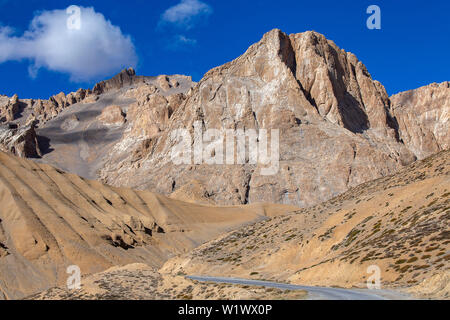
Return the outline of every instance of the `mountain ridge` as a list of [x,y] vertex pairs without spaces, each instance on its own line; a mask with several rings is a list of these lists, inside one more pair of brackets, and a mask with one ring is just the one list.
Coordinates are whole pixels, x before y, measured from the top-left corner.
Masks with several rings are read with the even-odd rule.
[[[98,179],[110,185],[152,190],[169,195],[194,183],[210,195],[207,201],[222,204],[241,204],[263,200],[305,206],[314,205],[363,182],[395,172],[413,161],[448,148],[445,132],[449,111],[448,103],[440,104],[436,97],[445,102],[450,101],[450,90],[444,83],[435,88],[436,94],[430,97],[428,103],[438,115],[433,123],[420,113],[428,112],[425,106],[418,106],[418,116],[425,118],[419,122],[409,117],[418,102],[409,104],[407,108],[398,108],[398,94],[389,98],[383,85],[371,77],[366,67],[354,54],[341,49],[332,41],[313,31],[288,35],[274,28],[236,59],[208,71],[198,84],[184,76],[164,76],[154,77],[136,76],[134,69],[126,69],[111,79],[98,83],[87,97],[71,107],[51,107],[49,120],[45,116],[36,134],[43,137],[47,145],[35,153],[44,155],[42,161],[91,179]],[[204,129],[255,129],[277,129],[281,131],[280,170],[277,178],[260,176],[261,165],[224,166],[225,172],[213,166],[199,165],[175,166],[171,161],[170,152],[173,145],[169,138],[170,132],[181,128],[190,130],[196,121],[203,123]],[[102,111],[115,110],[124,117],[112,126],[95,119]],[[105,142],[85,137],[106,135]],[[436,141],[434,128],[439,128],[441,137]],[[94,146],[103,143],[106,147],[102,150]],[[421,139],[422,132],[430,138]],[[420,92],[426,89],[418,88],[413,92]],[[34,146],[32,138],[27,145]]]

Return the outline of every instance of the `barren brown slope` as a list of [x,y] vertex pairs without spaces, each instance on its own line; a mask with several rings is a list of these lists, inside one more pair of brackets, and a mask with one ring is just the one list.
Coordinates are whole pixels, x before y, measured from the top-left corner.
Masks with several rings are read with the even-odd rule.
[[66,269],[69,265],[78,265],[84,275],[101,271],[114,266],[138,262],[143,262],[153,267],[159,267],[172,255],[182,253],[235,228],[247,223],[266,219],[266,214],[279,214],[294,210],[294,207],[282,206],[254,205],[250,207],[225,207],[217,208],[181,202],[148,192],[108,187],[96,181],[89,181],[72,174],[67,174],[49,166],[11,156],[0,152],[0,298],[19,298],[64,283],[67,278]]
[[351,287],[356,286],[365,286],[368,265],[376,265],[380,267],[382,287],[408,287],[418,285],[414,291],[421,294],[425,289],[431,296],[448,298],[450,289],[449,277],[450,259],[450,151],[444,151],[430,158],[414,163],[397,174],[360,185],[344,194],[311,209],[302,209],[296,213],[247,226],[206,244],[185,255],[168,261],[162,269],[163,272],[183,272],[194,275],[249,277],[289,281],[296,284]]

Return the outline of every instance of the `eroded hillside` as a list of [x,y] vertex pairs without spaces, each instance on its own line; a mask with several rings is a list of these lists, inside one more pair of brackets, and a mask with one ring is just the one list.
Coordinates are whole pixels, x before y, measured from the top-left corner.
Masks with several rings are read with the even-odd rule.
[[90,181],[75,175],[63,172],[50,166],[0,153],[0,298],[19,298],[66,282],[67,277],[66,268],[71,265],[80,266],[83,275],[99,272],[111,267],[133,263],[144,263],[155,268],[159,267],[171,256],[185,252],[224,233],[248,223],[265,219],[269,216],[285,213],[296,209],[290,206],[256,205],[245,207],[212,207],[178,201],[148,192],[106,186],[97,181]]
[[450,240],[450,151],[445,151],[426,159],[414,163],[395,175],[379,179],[360,185],[337,197],[312,208],[300,210],[293,214],[264,221],[237,230],[204,245],[183,256],[168,261],[163,268],[163,272],[183,272],[189,274],[216,276],[235,276],[289,281],[296,284],[351,287],[364,287],[368,276],[367,268],[372,265],[380,267],[382,287],[414,288],[415,293],[449,298]]

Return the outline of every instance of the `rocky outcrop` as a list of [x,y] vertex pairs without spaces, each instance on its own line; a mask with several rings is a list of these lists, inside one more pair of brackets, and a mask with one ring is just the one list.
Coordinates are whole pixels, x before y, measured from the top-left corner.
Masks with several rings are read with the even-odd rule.
[[59,115],[62,111],[71,106],[78,103],[88,104],[96,102],[102,94],[113,91],[117,91],[124,88],[146,86],[154,87],[155,92],[157,91],[164,95],[173,95],[172,88],[178,93],[182,93],[188,90],[191,86],[192,81],[191,77],[178,75],[172,76],[166,76],[166,75],[155,77],[137,76],[133,68],[129,68],[122,71],[112,78],[96,84],[93,89],[80,89],[67,95],[62,92],[49,98],[48,100],[36,99],[27,99],[19,100],[16,95],[5,103],[6,97],[0,100],[0,122],[10,122],[16,120],[19,111],[24,113],[17,122],[23,125],[28,125],[34,122],[38,127]]
[[0,151],[8,152],[23,158],[39,158],[42,154],[39,145],[35,130],[34,124],[24,127],[20,127],[10,124],[12,125],[0,126]]
[[433,83],[427,86],[393,95],[390,99],[392,104],[392,111],[398,123],[399,134],[401,139],[410,150],[420,159],[427,157],[442,150],[447,150],[450,146],[449,122],[450,116],[450,82],[444,82],[440,84]]
[[167,76],[163,75],[159,76],[157,78],[158,85],[165,91],[169,90],[172,86],[173,85],[169,82],[169,78]]
[[[166,111],[166,103],[156,96],[142,105],[139,110],[149,107],[142,117],[149,119],[143,127],[150,129],[144,135],[151,136],[150,150],[135,157],[119,161],[108,161],[100,173],[103,181],[113,185],[122,185],[155,190],[167,195],[194,182],[202,184],[211,200],[220,204],[246,203],[264,201],[309,206],[325,200],[363,182],[395,172],[404,165],[414,160],[414,156],[397,140],[395,122],[389,111],[389,99],[382,85],[372,79],[364,66],[353,54],[345,52],[319,34],[312,32],[288,36],[279,30],[272,30],[238,59],[210,71],[203,78],[186,96],[186,100],[174,111],[165,128],[156,125],[167,121],[167,113],[157,112],[159,106]],[[208,165],[204,163],[183,165],[175,165],[171,159],[171,152],[176,143],[169,135],[176,129],[187,129],[194,137],[194,125],[200,122],[203,132],[208,129],[216,129],[220,131],[241,129],[245,130],[280,129],[280,165],[276,174],[269,176],[261,174],[262,164]],[[114,154],[121,153],[118,147]]]
[[97,83],[92,90],[93,93],[99,95],[108,92],[130,87],[138,87],[142,85],[153,85],[157,86],[159,90],[165,91],[169,91],[173,88],[183,87],[180,89],[185,90],[185,85],[189,86],[192,81],[191,77],[180,75],[176,75],[170,76],[166,75],[152,76],[138,76],[133,68],[123,69],[119,74],[108,80]]
[[15,95],[11,98],[4,96],[0,100],[0,123],[10,123],[12,122],[18,125],[27,126],[33,123],[37,126],[41,125],[54,118],[66,108],[74,104],[82,102],[85,103],[93,102],[96,100],[96,96],[92,95],[91,90],[79,89],[78,91],[70,93],[66,95],[62,92],[49,98],[48,100],[38,99],[19,99],[17,95]]
[[31,121],[38,121],[39,124],[43,124],[57,116],[60,113],[66,108],[74,104],[82,102],[87,103],[93,102],[96,100],[96,96],[92,94],[91,90],[79,89],[78,91],[70,93],[66,95],[62,92],[57,95],[51,97],[47,100],[43,100],[39,99],[35,101],[31,99],[28,103],[30,106],[31,111],[27,120],[27,123]]
[[110,106],[105,108],[97,119],[102,123],[106,125],[123,125],[126,121],[125,115],[120,107],[121,106],[112,105]]
[[[169,87],[166,92],[158,83],[142,85],[135,88],[131,88],[125,92],[124,96],[128,98],[132,98],[136,101],[130,104],[127,109],[126,120],[126,129],[120,141],[113,147],[113,151],[105,155],[106,163],[100,170],[99,175],[104,181],[111,181],[110,177],[116,174],[108,170],[117,170],[116,165],[121,166],[122,170],[128,170],[134,164],[139,165],[140,161],[154,151],[153,149],[160,136],[166,132],[172,116],[184,101],[187,96],[183,93],[176,93],[178,88]],[[167,77],[163,75],[163,80]],[[176,90],[174,94],[172,90]]]
[[146,83],[148,77],[142,76],[136,76],[135,70],[132,68],[128,68],[130,69],[125,69],[111,79],[97,83],[94,87],[92,91],[96,94],[101,94],[110,91],[120,89],[124,87]]
[[339,48],[331,41],[326,39],[323,35],[313,32],[306,32],[289,36],[290,42],[286,44],[286,61],[299,83],[301,89],[308,100],[317,110],[320,115],[330,121],[346,128],[353,132],[363,132],[370,128],[382,129],[393,135],[391,116],[388,111],[389,99],[385,89],[379,82],[373,80],[363,63],[359,61],[355,55]]
[[17,94],[10,98],[3,96],[3,97],[0,101],[0,123],[5,122],[10,122],[15,120],[23,107],[23,103],[21,103],[19,99]]
[[133,85],[144,83],[151,77],[136,76],[134,70],[130,68],[123,71],[111,79],[96,84],[93,89],[80,89],[67,95],[62,92],[49,98],[48,100],[38,99],[27,99],[19,100],[17,94],[10,99],[3,95],[0,100],[0,122],[6,123],[16,120],[19,111],[25,111],[26,116],[23,116],[18,123],[27,125],[33,122],[39,125],[41,125],[52,119],[62,112],[65,108],[78,103],[93,103],[98,100],[98,95],[110,91]]

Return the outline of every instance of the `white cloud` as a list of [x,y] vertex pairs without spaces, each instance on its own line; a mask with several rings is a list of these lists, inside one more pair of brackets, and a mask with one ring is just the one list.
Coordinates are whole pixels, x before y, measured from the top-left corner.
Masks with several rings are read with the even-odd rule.
[[212,7],[205,3],[198,0],[181,0],[181,2],[174,6],[166,10],[163,14],[161,18],[162,22],[175,24],[183,26],[188,28],[192,27],[193,19],[202,15],[205,16],[209,15],[213,12]]
[[197,41],[196,39],[192,39],[185,37],[187,36],[182,35],[178,35],[176,36],[176,40],[179,44],[180,43],[188,45],[194,45],[198,42]]
[[189,38],[183,35],[178,34],[174,36],[167,39],[167,42],[166,49],[171,50],[177,51],[182,50],[188,50],[192,47],[193,47],[197,44],[197,40]]
[[35,75],[40,68],[46,68],[50,70],[69,74],[72,81],[86,81],[110,75],[126,67],[136,67],[137,59],[134,46],[129,36],[122,34],[120,28],[111,24],[102,14],[98,13],[92,8],[81,7],[81,29],[68,28],[68,22],[69,14],[64,10],[43,11],[32,20],[29,29],[21,37],[14,36],[13,30],[9,27],[0,27],[0,62],[30,60],[30,76]]

